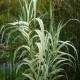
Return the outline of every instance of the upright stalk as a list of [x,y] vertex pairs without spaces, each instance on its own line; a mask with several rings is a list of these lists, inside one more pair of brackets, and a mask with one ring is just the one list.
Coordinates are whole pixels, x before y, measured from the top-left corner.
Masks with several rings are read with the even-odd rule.
[[50,25],[51,29],[54,23],[54,12],[55,2],[52,1],[54,0],[50,0]]
[[[33,4],[34,12],[34,19],[36,18],[36,12],[37,0],[33,0]],[[34,21],[34,26],[35,28],[36,24],[35,19]]]
[[53,21],[53,16],[52,13],[53,15],[52,10],[52,0],[50,0],[50,26],[52,29]]

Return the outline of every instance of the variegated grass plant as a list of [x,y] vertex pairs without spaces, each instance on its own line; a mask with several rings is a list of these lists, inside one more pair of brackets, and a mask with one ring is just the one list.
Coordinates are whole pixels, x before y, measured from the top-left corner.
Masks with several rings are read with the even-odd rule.
[[[4,35],[8,29],[9,30],[11,31],[8,33],[8,37],[6,43],[8,45],[11,34],[12,34],[18,31],[20,34],[19,36],[23,36],[21,37],[25,40],[26,44],[19,47],[14,51],[13,61],[14,67],[16,71],[15,73],[16,75],[16,79],[18,80],[17,76],[19,72],[21,72],[23,76],[24,74],[24,79],[29,80],[58,80],[58,78],[64,77],[62,78],[68,80],[68,76],[66,70],[64,68],[65,64],[68,68],[69,69],[73,69],[74,72],[73,75],[76,73],[76,68],[77,64],[76,61],[78,61],[78,57],[77,52],[73,44],[69,41],[63,41],[59,40],[60,32],[63,27],[68,23],[66,22],[63,26],[60,22],[57,28],[58,29],[54,31],[53,25],[52,14],[52,8],[50,4],[50,21],[51,19],[50,28],[50,32],[47,30],[45,30],[43,21],[38,17],[37,19],[36,16],[36,10],[37,0],[23,0],[23,3],[19,0],[20,2],[22,12],[20,16],[20,20],[16,22],[10,23],[9,23],[1,28],[2,36],[1,41],[2,43]],[[74,51],[74,56],[70,54],[69,53],[69,48],[72,48]],[[22,67],[25,66],[25,68],[23,72],[21,71],[21,67]],[[13,41],[16,41],[14,40],[18,39],[18,35],[17,34]],[[32,29],[31,31],[30,27],[34,27],[33,31]],[[21,49],[22,51],[19,55],[18,53]],[[17,63],[17,56],[19,56],[18,61]],[[15,63],[17,64],[15,67]],[[10,27],[5,27],[8,26]],[[34,22],[34,26],[33,24]],[[37,27],[39,28],[36,28]]]

